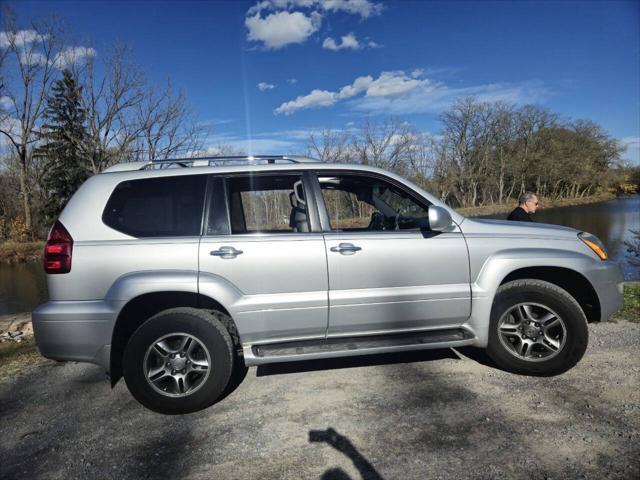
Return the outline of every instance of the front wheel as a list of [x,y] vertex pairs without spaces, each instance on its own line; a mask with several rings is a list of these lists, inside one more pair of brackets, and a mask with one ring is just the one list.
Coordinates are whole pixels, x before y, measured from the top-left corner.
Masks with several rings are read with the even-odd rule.
[[563,373],[576,365],[585,353],[588,342],[588,331],[586,318],[580,306],[570,294],[556,285],[541,280],[525,279],[506,283],[498,289],[492,308],[487,352],[497,365],[508,371],[532,375],[549,376]]
[[209,312],[192,308],[174,308],[155,315],[140,326],[131,337],[124,352],[124,378],[131,393],[141,404],[154,411],[166,414],[180,414],[194,412],[208,407],[219,398],[227,386],[233,369],[234,355],[231,337],[222,323]]

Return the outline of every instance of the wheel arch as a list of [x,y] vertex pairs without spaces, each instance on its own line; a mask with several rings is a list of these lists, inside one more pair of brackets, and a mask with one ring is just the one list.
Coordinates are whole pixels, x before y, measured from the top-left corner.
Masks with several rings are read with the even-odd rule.
[[122,376],[122,359],[127,342],[136,329],[155,314],[168,309],[178,307],[188,307],[206,310],[215,310],[225,313],[230,320],[230,324],[225,326],[236,343],[240,343],[237,327],[228,309],[215,299],[200,293],[181,291],[173,291],[169,290],[143,293],[129,300],[120,311],[116,319],[113,330],[111,342],[110,365],[109,369],[112,388]]
[[508,282],[521,279],[533,279],[542,280],[554,284],[568,292],[579,304],[589,322],[600,321],[601,317],[601,310],[598,296],[590,281],[583,275],[577,271],[570,268],[551,266],[530,266],[517,269],[507,274],[498,285],[502,285]]

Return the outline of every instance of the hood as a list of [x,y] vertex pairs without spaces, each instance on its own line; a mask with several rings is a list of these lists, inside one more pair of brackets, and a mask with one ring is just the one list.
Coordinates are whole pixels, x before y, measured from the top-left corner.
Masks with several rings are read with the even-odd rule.
[[558,225],[532,222],[522,222],[503,220],[466,218],[460,226],[464,234],[488,234],[503,235],[542,236],[549,236],[566,238],[571,237],[575,238],[579,231],[573,228]]

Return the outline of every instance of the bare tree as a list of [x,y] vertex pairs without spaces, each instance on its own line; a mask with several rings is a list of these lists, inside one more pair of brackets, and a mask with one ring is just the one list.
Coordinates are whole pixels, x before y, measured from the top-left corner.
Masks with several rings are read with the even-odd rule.
[[135,157],[151,160],[183,156],[193,156],[202,150],[205,136],[207,132],[206,126],[197,122],[188,104],[185,94],[181,91],[174,93],[169,80],[166,87],[159,95],[151,87],[144,93],[142,101],[136,106],[136,113],[135,122],[139,129],[139,134],[136,144]]
[[345,132],[328,129],[324,129],[319,131],[311,133],[307,141],[307,154],[324,162],[331,163],[335,163],[348,162],[352,152],[350,150],[350,136]]
[[83,92],[82,103],[87,121],[88,137],[87,153],[94,173],[98,173],[111,164],[121,160],[126,157],[141,131],[140,125],[135,121],[137,110],[144,98],[144,82],[142,71],[132,63],[129,49],[125,46],[119,45],[107,58],[104,75],[100,77],[96,76],[95,59],[89,56],[81,69],[80,82]]
[[407,123],[395,118],[389,118],[379,124],[368,119],[364,121],[359,130],[358,134],[353,137],[352,145],[357,159],[360,163],[389,169],[401,173],[406,173],[409,169],[411,161],[411,150],[416,138],[416,131]]
[[[57,74],[56,63],[60,36],[52,23],[32,24],[29,29],[19,29],[12,15],[7,15],[0,37],[0,49],[5,50],[2,64],[3,94],[2,98],[3,116],[0,120],[0,132],[15,151],[16,157],[22,207],[26,229],[32,231],[30,171],[33,158],[33,148],[38,139],[38,130],[45,108],[46,99],[51,83]],[[10,67],[15,75],[11,77],[6,73]]]

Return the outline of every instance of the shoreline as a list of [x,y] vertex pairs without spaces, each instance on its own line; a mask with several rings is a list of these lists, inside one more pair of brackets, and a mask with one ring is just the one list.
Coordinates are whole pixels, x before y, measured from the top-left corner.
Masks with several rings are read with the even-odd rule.
[[[540,196],[540,201],[543,209],[584,205],[611,200],[619,197],[612,193],[604,193],[600,194],[583,197],[554,200]],[[495,204],[482,206],[457,208],[454,210],[463,215],[469,217],[473,217],[503,213],[507,213],[514,209],[517,205],[511,202],[507,204]]]

